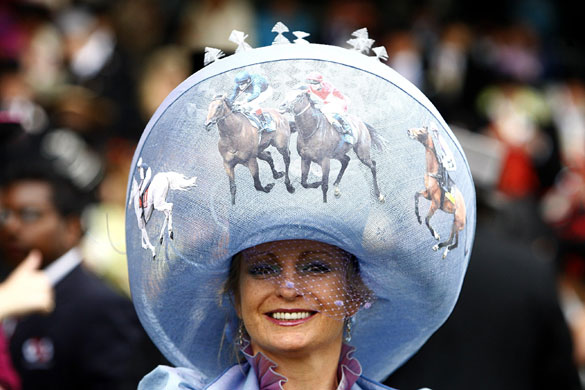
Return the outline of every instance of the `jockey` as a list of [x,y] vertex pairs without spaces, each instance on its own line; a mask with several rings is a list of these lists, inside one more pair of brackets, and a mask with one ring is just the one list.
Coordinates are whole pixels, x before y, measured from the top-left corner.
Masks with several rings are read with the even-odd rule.
[[137,165],[140,177],[140,181],[138,191],[141,208],[145,207],[145,194],[150,184],[152,177],[152,171],[150,167],[143,162],[142,158],[139,158]]
[[256,120],[260,131],[265,130],[269,132],[274,130],[269,127],[271,119],[270,115],[263,113],[260,104],[272,97],[272,89],[264,77],[257,74],[251,74],[245,70],[238,73],[234,80],[236,84],[231,95],[228,99],[228,102],[231,106],[243,92],[247,97],[242,109],[247,112],[254,113],[256,117],[252,116],[250,117]]
[[455,204],[455,200],[451,192],[452,188],[452,181],[449,174],[449,170],[454,170],[454,161],[452,155],[442,139],[439,135],[438,129],[433,125],[431,132],[433,139],[433,143],[435,147],[435,155],[438,161],[438,171],[435,178],[436,178],[439,184],[442,189],[441,194],[441,207],[446,196],[454,205]]
[[342,136],[343,140],[349,144],[353,144],[353,137],[351,128],[349,123],[341,115],[346,113],[348,108],[349,100],[345,95],[332,85],[324,80],[322,75],[317,72],[312,72],[306,77],[309,92],[321,103],[320,108],[329,121]]

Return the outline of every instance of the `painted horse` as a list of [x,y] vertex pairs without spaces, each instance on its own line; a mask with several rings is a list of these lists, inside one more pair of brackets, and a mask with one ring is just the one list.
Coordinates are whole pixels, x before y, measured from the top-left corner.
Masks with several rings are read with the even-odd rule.
[[[293,193],[295,190],[290,181],[289,175],[290,157],[290,151],[289,147],[291,130],[288,121],[275,109],[264,109],[265,114],[270,114],[276,125],[276,130],[269,132],[263,130],[260,137],[258,130],[243,113],[233,109],[224,95],[214,97],[209,106],[205,125],[208,132],[213,125],[217,124],[220,137],[218,144],[219,151],[223,159],[224,167],[229,179],[231,198],[232,204],[235,204],[236,189],[234,168],[238,163],[248,167],[252,176],[256,190],[268,193],[273,187],[275,183],[270,183],[264,186],[260,183],[257,158],[267,162],[271,169],[274,179],[281,178],[284,174],[286,187],[289,193]],[[285,172],[278,172],[275,168],[271,153],[265,149],[270,146],[274,146],[283,157]]]
[[196,177],[188,178],[182,174],[175,172],[163,172],[155,174],[145,191],[141,191],[140,187],[134,177],[129,200],[129,206],[133,201],[139,229],[140,227],[142,234],[141,243],[143,248],[151,250],[153,259],[156,257],[155,247],[150,243],[146,226],[152,215],[154,210],[160,211],[165,214],[165,219],[163,223],[159,237],[159,242],[162,246],[164,235],[165,226],[167,229],[170,240],[174,239],[172,217],[173,203],[168,202],[166,198],[170,190],[179,190],[183,191],[195,186]]
[[[459,232],[465,228],[466,222],[466,211],[465,202],[462,194],[453,182],[449,193],[440,182],[441,164],[437,156],[437,150],[432,136],[427,127],[421,128],[412,128],[407,131],[409,137],[419,142],[425,147],[426,163],[426,172],[424,178],[425,189],[420,191],[415,194],[415,213],[419,224],[422,224],[421,218],[419,214],[419,198],[422,197],[432,202],[425,218],[425,222],[431,234],[436,240],[440,240],[440,236],[430,224],[430,220],[437,210],[441,210],[447,213],[454,215],[451,231],[448,239],[433,246],[433,250],[437,251],[441,248],[446,247],[442,257],[445,258],[449,251],[457,247],[458,243]],[[467,247],[465,251],[467,254]]]
[[[382,145],[381,141],[373,128],[357,118],[353,117],[348,118],[354,130],[355,143],[352,145],[343,141],[340,134],[316,105],[304,88],[293,98],[288,102],[284,103],[280,109],[293,113],[298,134],[297,143],[297,150],[301,158],[301,185],[305,188],[317,188],[321,185],[323,196],[323,202],[327,202],[327,195],[329,184],[330,160],[335,159],[341,162],[341,168],[334,182],[335,189],[334,193],[336,197],[341,196],[339,184],[351,158],[347,154],[352,148],[360,161],[370,169],[373,179],[373,188],[375,196],[380,202],[384,202],[385,198],[380,192],[377,181],[376,162],[371,157],[370,153],[372,145],[381,149]],[[321,166],[322,174],[321,181],[311,183],[307,182],[310,166],[313,162]]]

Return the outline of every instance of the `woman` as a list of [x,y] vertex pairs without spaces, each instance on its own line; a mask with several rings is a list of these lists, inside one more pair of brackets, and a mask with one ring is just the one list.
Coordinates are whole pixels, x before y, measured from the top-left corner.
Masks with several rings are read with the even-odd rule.
[[[353,389],[385,389],[379,382],[410,357],[445,320],[456,301],[466,268],[475,225],[473,184],[464,154],[442,118],[420,91],[376,59],[345,49],[320,45],[289,44],[244,51],[213,63],[189,78],[167,97],[147,126],[134,157],[126,228],[130,279],[134,303],[143,324],[158,347],[177,368],[159,367],[142,380],[140,389]],[[231,110],[224,100],[235,74],[244,70],[265,75],[276,92],[264,108],[280,107],[286,111],[297,132],[278,131],[268,134],[249,131],[249,119]],[[304,75],[316,70],[344,90],[353,103],[349,116],[355,129],[355,144],[340,143],[340,137],[307,96]],[[438,136],[454,156],[449,193],[439,185],[436,175],[441,167],[434,145]],[[138,162],[150,165],[154,178],[142,196],[137,196]],[[334,196],[327,198],[330,174],[335,175]],[[283,167],[294,185],[282,185]]]

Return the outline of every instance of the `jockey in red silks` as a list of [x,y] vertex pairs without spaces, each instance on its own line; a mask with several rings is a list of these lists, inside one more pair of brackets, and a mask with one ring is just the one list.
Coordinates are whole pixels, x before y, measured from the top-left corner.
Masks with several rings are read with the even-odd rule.
[[306,78],[308,85],[308,90],[316,99],[319,104],[320,109],[337,131],[341,134],[343,141],[353,145],[353,134],[350,123],[342,115],[347,113],[349,103],[349,99],[340,91],[331,84],[323,79],[323,76],[317,72],[311,72]]

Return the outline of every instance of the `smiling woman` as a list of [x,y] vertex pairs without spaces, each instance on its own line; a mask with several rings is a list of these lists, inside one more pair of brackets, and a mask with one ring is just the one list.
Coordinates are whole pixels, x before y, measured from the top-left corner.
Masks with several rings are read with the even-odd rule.
[[[212,63],[186,80],[169,95],[148,124],[135,154],[130,177],[126,230],[130,283],[135,307],[151,338],[176,367],[158,367],[141,381],[139,389],[246,390],[387,390],[380,382],[414,353],[444,321],[455,304],[466,268],[475,225],[473,181],[460,146],[436,110],[421,92],[379,61],[352,50],[312,44],[285,44],[245,51]],[[317,73],[351,102],[351,109],[324,115],[323,105],[310,96],[308,82]],[[246,111],[246,100],[254,96],[234,88],[234,80],[242,74],[254,75],[275,92],[259,108],[269,127],[257,125],[258,111]],[[189,185],[170,184],[156,196],[144,169],[147,163],[152,176],[188,178]],[[435,146],[426,149],[409,136],[409,129],[425,128]],[[329,196],[329,175],[335,175],[333,196]],[[453,164],[442,166],[448,151]],[[422,227],[421,210],[428,210]]]
[[[278,364],[282,359],[293,357],[305,359],[315,353],[320,356],[339,356],[341,348],[344,320],[350,318],[370,295],[356,270],[358,264],[351,255],[337,247],[316,241],[302,240],[286,240],[266,243],[250,248],[235,256],[232,262],[232,277],[229,282],[238,281],[227,288],[235,298],[235,309],[249,338],[253,353],[261,352]],[[331,373],[335,373],[336,361],[334,367]],[[349,330],[345,338],[350,338]]]

